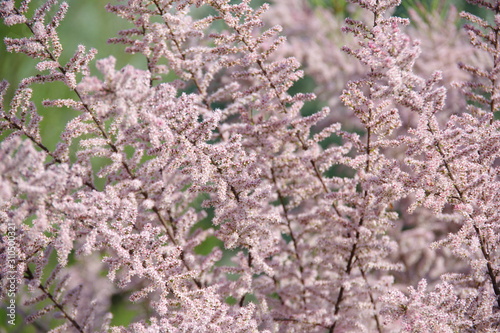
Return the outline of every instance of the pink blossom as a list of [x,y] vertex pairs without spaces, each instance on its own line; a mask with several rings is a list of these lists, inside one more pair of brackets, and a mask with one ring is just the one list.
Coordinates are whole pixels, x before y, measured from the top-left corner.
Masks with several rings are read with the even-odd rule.
[[[469,22],[463,29],[456,27],[456,14],[452,9],[446,18],[412,15],[409,20],[390,15],[400,0],[351,0],[343,26],[337,15],[318,10],[299,0],[277,1],[257,7],[249,0],[130,0],[107,5],[106,9],[131,24],[108,42],[124,46],[124,52],[141,54],[144,70],[129,64],[117,69],[119,54],[92,62],[98,51],[81,45],[66,58],[57,30],[69,7],[65,2],[46,0],[37,8],[28,2],[1,1],[0,14],[6,26],[24,25],[27,35],[19,37],[7,30],[6,51],[35,58],[32,76],[24,77],[11,92],[7,81],[0,82],[0,218],[1,296],[5,305],[15,299],[24,322],[42,330],[86,332],[469,332],[495,332],[500,326],[499,243],[499,183],[500,137],[498,75],[499,6],[480,0],[469,1],[494,13],[492,22],[466,12],[460,15]],[[78,114],[66,123],[55,149],[47,145],[41,131],[43,107],[70,108]],[[32,99],[39,85],[59,81],[74,98]],[[116,304],[136,313],[127,326],[112,325]],[[304,78],[315,81],[314,92],[292,93]],[[310,112],[310,101],[324,106]]]

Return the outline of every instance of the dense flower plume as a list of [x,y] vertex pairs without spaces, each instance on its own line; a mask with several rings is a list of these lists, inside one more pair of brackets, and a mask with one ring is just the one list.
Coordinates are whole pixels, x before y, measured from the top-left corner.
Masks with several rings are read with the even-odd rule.
[[[16,308],[13,320],[5,319],[8,330],[17,325],[33,326],[37,331],[76,332],[499,332],[500,328],[500,121],[500,0],[469,0],[492,15],[483,18],[466,12],[459,15],[469,23],[458,29],[456,10],[429,20],[412,12],[409,20],[391,15],[401,0],[350,0],[343,25],[335,14],[315,9],[305,1],[281,0],[259,6],[248,0],[134,0],[113,2],[105,8],[131,24],[107,42],[124,46],[124,52],[141,55],[145,66],[116,68],[120,54],[96,60],[97,50],[80,45],[68,54],[56,31],[70,7],[64,2],[45,0],[39,8],[25,1],[1,0],[0,15],[6,27],[22,25],[27,36],[8,35],[3,40],[9,52],[33,57],[37,74],[22,79],[14,88],[6,81],[0,82],[0,256],[1,296],[7,309]],[[76,115],[66,125],[54,150],[44,143],[41,108],[70,108]],[[58,81],[74,98],[35,100],[35,89]],[[315,93],[293,93],[305,77],[316,82]],[[132,312],[129,325],[116,324],[113,319],[123,307]]]

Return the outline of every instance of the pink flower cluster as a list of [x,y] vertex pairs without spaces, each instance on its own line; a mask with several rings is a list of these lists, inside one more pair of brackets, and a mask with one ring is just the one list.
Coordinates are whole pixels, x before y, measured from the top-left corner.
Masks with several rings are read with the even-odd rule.
[[[30,325],[40,331],[65,332],[496,332],[500,331],[500,122],[496,113],[500,108],[500,0],[469,0],[492,13],[490,21],[465,12],[460,15],[470,23],[460,29],[455,11],[429,21],[413,12],[412,21],[390,15],[401,0],[351,0],[343,25],[334,14],[314,9],[305,1],[283,0],[257,7],[249,0],[127,0],[105,7],[132,25],[108,42],[125,46],[124,52],[143,55],[143,70],[129,65],[117,70],[115,56],[94,61],[97,51],[80,45],[66,63],[57,29],[69,6],[64,2],[48,0],[36,9],[28,1],[1,0],[0,16],[6,26],[23,25],[30,36],[3,39],[8,51],[34,57],[38,74],[22,79],[11,95],[7,81],[0,82],[0,296],[5,304],[16,303],[18,320],[5,325]],[[55,149],[48,149],[40,132],[41,108],[70,108],[79,114],[68,122]],[[33,89],[59,81],[76,97],[33,102]],[[128,325],[114,324],[117,304],[135,312]],[[316,93],[291,93],[305,76],[316,82]],[[311,102],[327,105],[309,113]],[[9,287],[15,280],[15,297]],[[95,66],[100,75],[90,74]]]

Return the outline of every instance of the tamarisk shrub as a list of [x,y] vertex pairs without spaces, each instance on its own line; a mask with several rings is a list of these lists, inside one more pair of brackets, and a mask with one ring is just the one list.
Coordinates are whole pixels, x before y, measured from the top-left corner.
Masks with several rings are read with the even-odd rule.
[[[284,21],[293,36],[288,42],[273,11],[289,3],[255,6],[248,0],[132,0],[109,4],[106,9],[130,23],[130,28],[109,39],[109,43],[124,45],[124,52],[141,55],[145,66],[116,68],[118,55],[94,61],[98,51],[79,45],[67,62],[57,30],[68,9],[68,3],[49,0],[32,9],[29,1],[0,1],[0,14],[6,26],[23,25],[30,34],[20,38],[4,37],[7,51],[35,58],[37,74],[22,79],[10,96],[8,82],[1,82],[0,205],[2,298],[7,305],[11,278],[16,281],[17,325],[29,325],[40,331],[73,332],[496,332],[500,329],[499,242],[499,190],[500,124],[494,115],[499,109],[500,1],[470,0],[492,12],[492,21],[462,12],[470,42],[453,26],[456,43],[448,45],[463,74],[434,71],[456,69],[439,56],[425,55],[436,68],[418,62],[421,51],[418,28],[427,24],[415,16],[419,24],[411,28],[409,20],[390,15],[400,0],[354,0],[344,25],[330,23],[336,16],[321,16],[304,2],[291,1],[298,15],[308,15],[304,32],[318,29],[320,39],[306,42],[319,54],[301,48],[299,27]],[[78,114],[68,122],[55,149],[49,149],[40,133],[40,107],[70,109]],[[321,84],[318,91],[332,106],[305,113],[315,95],[290,92],[305,73]],[[34,89],[60,81],[75,98],[46,99],[39,105],[32,100]],[[132,313],[129,324],[115,323],[116,307],[126,305]],[[345,35],[329,42],[327,30],[338,27]],[[343,124],[335,122],[336,107],[346,116]],[[443,30],[456,23],[451,14]],[[452,88],[449,77],[461,79]],[[330,25],[323,31],[320,18]],[[428,39],[421,45],[428,45],[439,39]]]

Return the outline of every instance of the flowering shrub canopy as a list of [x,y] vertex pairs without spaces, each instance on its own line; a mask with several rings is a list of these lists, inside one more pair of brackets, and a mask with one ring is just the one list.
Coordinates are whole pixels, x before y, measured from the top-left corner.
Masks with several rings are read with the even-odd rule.
[[[0,220],[1,296],[7,309],[15,303],[17,319],[5,325],[30,325],[41,331],[74,332],[499,332],[500,328],[500,124],[496,112],[500,110],[500,0],[470,0],[491,13],[491,19],[461,13],[468,24],[460,29],[456,11],[427,20],[414,12],[409,20],[391,15],[400,0],[351,0],[344,23],[330,12],[317,10],[300,0],[281,0],[258,7],[248,0],[130,0],[109,4],[105,8],[131,24],[107,42],[124,46],[124,52],[142,55],[144,66],[116,68],[117,55],[95,60],[97,51],[80,45],[67,62],[57,30],[69,7],[65,2],[46,0],[38,8],[25,1],[1,0],[0,15],[5,26],[24,25],[30,34],[19,38],[9,35],[3,39],[8,51],[35,58],[37,74],[22,79],[15,88],[0,82]],[[55,149],[49,149],[40,133],[41,108],[72,109],[77,115],[67,122]],[[40,104],[33,101],[34,89],[60,81],[74,98],[46,99]],[[113,322],[116,306],[126,304],[134,311],[128,326]],[[307,78],[317,83],[316,93],[293,92]],[[310,111],[312,105],[329,105]]]

